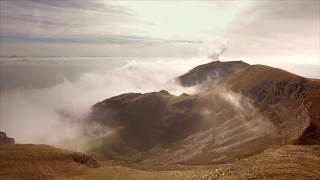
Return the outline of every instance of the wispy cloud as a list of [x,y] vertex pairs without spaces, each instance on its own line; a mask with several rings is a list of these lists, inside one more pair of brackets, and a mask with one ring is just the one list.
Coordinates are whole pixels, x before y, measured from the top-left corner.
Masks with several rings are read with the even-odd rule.
[[[100,48],[98,56],[117,48],[120,53],[126,51],[126,56],[131,56],[128,49],[140,52],[142,56],[146,55],[151,51],[143,52],[140,46],[149,46],[153,48],[152,52],[161,56],[171,56],[166,51],[175,49],[180,52],[183,48],[186,52],[181,54],[188,54],[192,51],[193,55],[197,55],[197,49],[203,46],[216,46],[215,44],[227,39],[229,48],[225,55],[236,58],[240,57],[275,55],[284,56],[294,51],[301,54],[307,54],[314,57],[319,56],[320,40],[320,2],[316,0],[300,1],[291,0],[277,1],[238,1],[234,0],[226,1],[127,1],[112,1],[92,0],[88,1],[72,0],[61,1],[43,0],[1,0],[0,23],[1,53],[9,55],[14,54],[23,55],[29,47],[47,47],[46,51],[42,51],[43,55],[54,51],[61,56],[65,53],[56,48],[58,44],[66,49],[76,48],[78,53],[84,52],[82,44],[89,44],[92,49],[95,43],[96,48]],[[24,55],[33,55],[31,52]],[[47,46],[42,46],[44,42]],[[28,42],[29,46],[25,47]]]
[[[27,1],[34,2],[32,3],[50,7],[67,9],[80,10],[84,10],[102,12],[114,13],[115,14],[133,15],[135,14],[134,12],[127,8],[118,6],[111,5],[108,1],[100,1],[102,0],[96,1],[92,0],[88,1],[70,0],[61,1],[43,0],[25,0]],[[18,1],[20,0],[15,0]]]
[[163,43],[164,44],[168,43],[191,44],[200,44],[204,42],[200,41],[180,40],[167,40],[163,39],[151,38],[139,36],[133,36],[111,35],[91,36],[81,37],[74,37],[70,36],[66,37],[44,37],[13,35],[2,35],[0,37],[2,40],[2,42],[28,42],[33,43],[31,42],[53,43],[74,43],[79,44],[77,43],[86,44],[138,44],[142,45],[153,44],[159,44]]
[[104,1],[79,1],[69,0],[65,1],[27,0],[23,1],[17,0],[6,0],[1,2],[1,22],[0,30],[1,46],[5,46],[2,50],[7,48],[10,43],[10,50],[14,43],[18,44],[27,43],[34,44],[35,47],[37,43],[56,44],[63,46],[67,46],[67,44],[84,44],[129,45],[140,45],[138,46],[169,44],[197,44],[202,42],[198,40],[187,39],[150,36],[143,33],[140,28],[142,26],[152,26],[152,22],[143,19],[137,16],[135,11],[124,6],[115,5]]

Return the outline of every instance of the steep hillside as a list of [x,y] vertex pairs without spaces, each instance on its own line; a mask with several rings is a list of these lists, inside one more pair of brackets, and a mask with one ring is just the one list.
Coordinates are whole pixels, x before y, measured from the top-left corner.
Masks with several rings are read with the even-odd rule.
[[46,177],[48,178],[63,176],[71,178],[74,176],[78,176],[83,175],[87,168],[86,166],[82,166],[72,160],[72,152],[62,150],[58,149],[45,145],[34,145],[28,144],[24,145],[16,144],[7,144],[5,145],[0,145],[0,179],[42,179]]
[[304,99],[304,103],[307,105],[310,118],[311,122],[308,127],[304,132],[302,136],[295,142],[298,144],[320,144],[320,92],[320,80],[313,79],[309,79],[305,84]]
[[[250,68],[222,81],[220,84],[233,91],[240,93],[253,100],[254,102],[254,106],[259,108],[262,113],[274,120],[274,123],[280,123],[284,120],[289,118],[278,118],[279,114],[272,113],[272,110],[277,109],[284,109],[282,110],[294,114],[301,111],[295,111],[290,107],[295,106],[304,109],[303,112],[294,116],[301,116],[307,122],[307,129],[303,128],[305,131],[295,142],[299,144],[320,144],[320,87],[320,80],[304,78],[280,69],[259,65],[252,65]],[[290,121],[294,124],[284,126],[283,132],[284,131],[292,129],[292,133],[296,133],[299,125],[294,123],[300,122],[293,119]],[[304,114],[308,117],[303,117]]]
[[130,158],[133,158],[133,152],[144,152],[150,150],[155,146],[170,147],[174,143],[185,138],[189,135],[201,130],[201,122],[194,120],[202,118],[197,112],[192,112],[194,105],[194,97],[185,95],[178,97],[172,95],[165,91],[142,94],[134,93],[125,94],[111,98],[96,104],[93,108],[91,119],[103,125],[117,129],[105,140],[106,144],[97,149],[103,156],[110,158],[110,154],[119,154],[119,157],[123,158],[129,155]]
[[[196,164],[219,163],[229,161],[236,158],[243,157],[260,152],[269,147],[290,143],[307,144],[318,144],[319,135],[319,115],[316,109],[319,105],[318,80],[312,80],[301,77],[282,70],[260,65],[254,65],[246,68],[236,73],[220,76],[219,82],[215,82],[213,87],[211,81],[206,81],[206,89],[195,95],[174,96],[165,91],[144,94],[134,93],[125,94],[104,100],[93,107],[90,119],[108,127],[118,128],[112,135],[105,139],[102,146],[94,148],[91,152],[102,158],[131,161],[136,162],[163,162]],[[208,71],[201,70],[212,66],[207,64],[197,67],[197,72],[204,72],[206,77]],[[220,66],[229,69],[230,62]],[[213,66],[213,72],[217,66]],[[220,64],[224,62],[213,62]]]

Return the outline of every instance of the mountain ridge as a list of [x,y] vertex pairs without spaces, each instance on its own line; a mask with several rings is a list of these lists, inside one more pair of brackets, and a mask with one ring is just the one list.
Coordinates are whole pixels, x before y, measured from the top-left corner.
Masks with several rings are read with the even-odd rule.
[[[164,90],[158,92],[142,93],[126,93],[106,99],[93,105],[91,114],[87,117],[88,123],[97,123],[103,128],[111,129],[108,136],[103,136],[98,141],[102,143],[93,147],[86,154],[64,150],[45,145],[21,144],[0,144],[0,178],[11,179],[28,179],[32,178],[41,179],[81,179],[85,178],[94,179],[197,179],[278,179],[317,179],[320,175],[320,145],[319,134],[320,80],[301,77],[283,70],[261,65],[251,65],[241,70],[216,79],[193,81],[195,86],[200,88],[196,94],[183,94],[176,96]],[[0,137],[8,137],[3,132]],[[232,66],[232,62],[227,63]]]
[[[134,94],[130,93],[117,96],[98,103],[93,106],[91,119],[106,126],[113,125],[105,121],[112,119],[116,122],[122,122],[117,126],[122,128],[117,137],[121,139],[123,145],[134,149],[135,153],[139,156],[141,161],[165,161],[173,163],[187,163],[195,164],[218,163],[229,161],[235,158],[243,157],[260,152],[269,147],[291,143],[302,144],[319,144],[319,115],[315,109],[320,106],[318,102],[320,97],[317,92],[311,97],[312,92],[319,87],[319,83],[283,70],[262,65],[247,65],[239,60],[235,62],[214,62],[199,66],[186,73],[189,77],[199,77],[199,72],[204,72],[206,77],[210,73],[215,75],[210,80],[198,79],[192,79],[189,84],[200,85],[204,88],[198,94],[179,96],[172,95],[165,91],[142,94]],[[94,152],[101,156],[112,153],[105,149],[96,147]],[[240,63],[242,68],[236,71],[230,71],[235,65]],[[214,72],[216,69],[225,76],[216,76]],[[126,156],[126,152],[122,152],[116,157],[110,157],[116,159],[120,156]],[[155,152],[154,147],[162,147]],[[257,148],[248,148],[252,144]],[[176,78],[187,77],[183,75]],[[107,113],[107,117],[101,114]]]
[[228,76],[238,72],[248,67],[250,65],[240,60],[238,61],[230,61],[228,62],[214,61],[204,64],[197,66],[184,74],[176,78],[176,82],[177,81],[183,86],[188,87],[204,83],[211,83],[227,77]]

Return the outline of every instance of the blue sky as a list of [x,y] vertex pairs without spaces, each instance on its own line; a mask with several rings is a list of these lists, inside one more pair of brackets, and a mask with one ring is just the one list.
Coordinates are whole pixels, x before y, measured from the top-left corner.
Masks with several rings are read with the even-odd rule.
[[293,63],[303,60],[310,64],[319,64],[320,35],[320,2],[311,0],[299,1],[290,0],[276,1],[248,1],[242,0],[218,1],[149,1],[73,0],[0,0],[0,52],[2,56],[8,55],[31,56],[126,56],[189,57],[202,55],[226,45],[227,49],[226,57],[235,58],[269,58],[276,57],[280,59],[290,58]]

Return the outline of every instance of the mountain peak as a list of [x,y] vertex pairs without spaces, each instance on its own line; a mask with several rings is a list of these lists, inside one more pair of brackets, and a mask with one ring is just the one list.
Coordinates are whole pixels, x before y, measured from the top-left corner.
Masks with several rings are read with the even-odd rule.
[[250,65],[240,60],[238,61],[228,61],[224,62],[218,61],[213,61],[209,63],[197,66],[186,73],[178,77],[177,76],[177,81],[183,86],[188,87],[196,85],[205,83],[206,82],[216,82],[231,75],[240,71],[250,66]]

